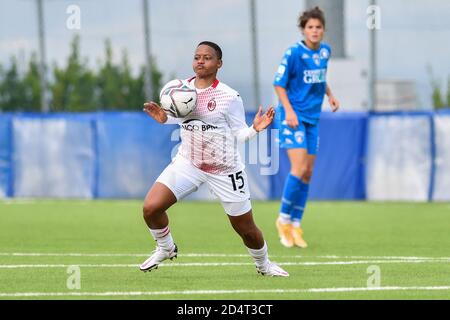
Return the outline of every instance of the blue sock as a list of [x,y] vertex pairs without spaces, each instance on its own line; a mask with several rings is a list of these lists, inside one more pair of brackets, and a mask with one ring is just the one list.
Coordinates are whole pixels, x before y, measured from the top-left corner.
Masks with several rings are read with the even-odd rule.
[[280,216],[284,221],[287,217],[291,216],[291,212],[297,200],[300,189],[300,184],[301,180],[297,177],[296,177],[291,174],[289,174],[286,179],[282,197],[281,201]]
[[296,195],[296,199],[292,204],[292,208],[290,212],[291,214],[291,220],[294,226],[295,227],[299,227],[302,219],[308,195],[309,188],[309,184],[304,183],[303,181],[299,179],[299,185],[298,192]]

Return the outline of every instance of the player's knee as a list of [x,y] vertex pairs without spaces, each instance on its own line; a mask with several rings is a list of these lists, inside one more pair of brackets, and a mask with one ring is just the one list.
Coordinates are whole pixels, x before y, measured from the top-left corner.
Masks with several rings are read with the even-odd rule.
[[153,201],[146,201],[143,206],[143,215],[146,220],[151,218],[161,212],[161,208],[159,204]]
[[312,175],[313,171],[311,170],[313,169],[307,168],[304,173],[302,177],[303,182],[308,183],[310,182]]
[[292,168],[291,173],[293,175],[296,177],[300,178],[300,179],[304,180],[307,178],[308,172],[308,168],[305,166],[298,166],[300,167]]

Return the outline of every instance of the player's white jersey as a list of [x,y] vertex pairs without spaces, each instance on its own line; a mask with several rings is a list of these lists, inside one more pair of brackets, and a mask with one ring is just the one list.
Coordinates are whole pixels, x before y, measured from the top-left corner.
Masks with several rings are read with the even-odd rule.
[[[243,169],[244,165],[241,160],[238,150],[237,141],[235,137],[240,130],[248,128],[245,119],[245,113],[242,100],[238,92],[232,89],[228,86],[216,80],[211,86],[205,89],[197,89],[197,106],[195,110],[185,118],[179,119],[170,119],[170,123],[177,122],[180,126],[180,130],[181,144],[179,148],[178,154],[191,161],[194,166],[205,172],[222,175],[236,172]],[[188,80],[193,87],[193,78]]]

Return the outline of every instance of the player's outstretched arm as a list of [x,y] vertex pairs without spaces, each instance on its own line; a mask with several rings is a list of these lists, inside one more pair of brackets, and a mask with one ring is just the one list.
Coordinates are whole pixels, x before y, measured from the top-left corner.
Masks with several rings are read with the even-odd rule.
[[273,107],[271,105],[263,115],[261,106],[254,118],[252,126],[248,127],[245,121],[245,113],[243,105],[242,100],[238,95],[235,100],[231,103],[227,113],[225,114],[228,123],[233,134],[238,142],[243,142],[247,141],[256,136],[258,132],[263,130],[269,126],[273,120],[275,112]]
[[143,111],[158,122],[162,124],[166,123],[168,119],[168,117],[158,104],[152,101],[149,102],[145,103],[144,102],[144,106]]
[[262,114],[262,107],[260,106],[258,111],[253,121],[253,128],[258,132],[262,131],[263,130],[269,126],[272,122],[273,121],[275,112],[273,106],[270,106],[264,114]]

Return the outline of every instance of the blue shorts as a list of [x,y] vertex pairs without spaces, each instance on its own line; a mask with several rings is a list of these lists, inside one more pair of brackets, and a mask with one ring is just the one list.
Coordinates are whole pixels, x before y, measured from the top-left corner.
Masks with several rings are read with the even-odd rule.
[[285,112],[283,106],[278,106],[276,109],[275,119],[274,123],[275,129],[279,130],[278,136],[279,142],[279,146],[282,148],[292,149],[293,148],[301,148],[306,149],[308,154],[312,155],[316,155],[318,151],[319,143],[319,125],[315,123],[315,125],[302,121],[298,113],[297,112],[297,116],[299,120],[299,124],[297,128],[292,128],[288,126],[285,120]]

